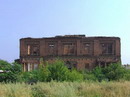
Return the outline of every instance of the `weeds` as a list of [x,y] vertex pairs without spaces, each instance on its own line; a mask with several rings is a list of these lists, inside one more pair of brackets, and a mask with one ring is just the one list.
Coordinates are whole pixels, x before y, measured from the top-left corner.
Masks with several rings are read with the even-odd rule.
[[130,95],[130,82],[126,81],[116,82],[106,82],[104,81],[100,83],[101,82],[57,82],[51,81],[53,82],[38,82],[38,83],[33,85],[29,85],[24,83],[18,83],[14,84],[10,83],[5,84],[3,83],[0,84],[0,97],[129,97]]

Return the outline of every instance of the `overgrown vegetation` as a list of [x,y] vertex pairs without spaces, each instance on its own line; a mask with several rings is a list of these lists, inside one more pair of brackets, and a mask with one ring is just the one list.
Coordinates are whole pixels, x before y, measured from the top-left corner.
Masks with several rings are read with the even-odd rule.
[[103,82],[105,81],[99,82],[57,82],[51,81],[53,82],[38,82],[38,83],[33,85],[29,85],[24,83],[11,83],[3,84],[5,83],[0,83],[0,96],[3,97],[129,97],[130,95],[130,91],[129,93],[130,87],[130,82],[126,81],[118,82]]
[[[6,71],[4,73],[0,73],[0,84],[0,96],[5,97],[126,97],[130,96],[130,91],[129,93],[130,87],[130,76],[130,70],[124,68],[119,64],[111,64],[108,66],[103,68],[99,67],[97,67],[90,71],[85,70],[81,71],[77,71],[76,69],[69,70],[65,65],[63,61],[59,60],[57,60],[53,63],[46,66],[45,66],[41,64],[39,69],[37,70],[32,71],[28,72],[22,72],[20,64],[14,63],[11,64],[5,61],[1,60],[0,61],[0,70]],[[34,85],[29,85],[32,84]]]
[[21,65],[16,63],[13,63],[11,64],[3,60],[0,60],[0,70],[2,70],[6,73],[0,73],[0,82],[15,82],[19,80],[19,76],[21,73]]
[[54,62],[55,63],[49,64],[46,66],[45,66],[41,64],[39,69],[38,70],[34,70],[29,72],[22,72],[20,64],[14,63],[11,64],[5,61],[1,60],[0,61],[0,70],[3,70],[7,72],[5,73],[0,73],[0,82],[24,82],[28,83],[35,82],[33,83],[40,82],[45,82],[56,81],[60,82],[67,81],[71,82],[76,81],[80,82],[81,81],[100,81],[98,82],[105,81],[114,81],[125,80],[129,81],[130,79],[130,70],[127,70],[119,64],[111,64],[108,66],[103,68],[99,67],[97,67],[90,71],[85,70],[83,71],[78,71],[75,69],[70,70],[65,66],[64,62],[58,59]]

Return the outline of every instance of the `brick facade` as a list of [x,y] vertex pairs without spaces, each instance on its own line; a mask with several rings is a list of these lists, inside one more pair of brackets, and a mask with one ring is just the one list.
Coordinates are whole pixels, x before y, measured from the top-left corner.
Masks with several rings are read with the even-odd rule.
[[90,70],[97,66],[106,66],[111,63],[121,62],[120,47],[120,38],[118,37],[87,37],[84,35],[66,35],[64,36],[60,36],[45,38],[24,38],[20,39],[20,62],[22,63],[24,72],[25,71],[29,71],[38,68],[41,61],[47,62],[49,63],[54,62],[55,59],[59,58],[63,60],[68,68],[70,68],[70,69],[74,67],[78,69],[86,69]]

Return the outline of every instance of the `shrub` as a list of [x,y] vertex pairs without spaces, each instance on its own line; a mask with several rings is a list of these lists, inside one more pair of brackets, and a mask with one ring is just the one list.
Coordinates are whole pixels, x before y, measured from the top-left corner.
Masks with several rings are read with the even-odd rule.
[[46,66],[44,66],[41,64],[39,69],[38,70],[34,70],[29,72],[22,72],[21,68],[22,69],[20,64],[14,63],[11,64],[3,60],[0,60],[0,70],[8,71],[0,74],[0,82],[17,82],[15,81],[24,82],[22,81],[27,82],[29,83],[34,82],[40,81],[38,82],[45,82],[53,80],[58,81],[79,81],[86,80],[99,81],[99,82],[103,80],[118,80],[122,79],[126,80],[130,80],[130,70],[127,70],[124,68],[119,64],[111,64],[108,66],[104,68],[97,67],[95,68],[91,71],[82,71],[80,72],[75,69],[70,70],[67,68],[62,60],[57,59],[54,63],[50,64],[49,64]]
[[33,79],[37,80],[38,81],[43,82],[47,81],[47,80],[49,76],[50,72],[47,67],[43,67],[41,68],[40,68],[37,70],[31,72],[32,75],[33,73]]
[[21,77],[21,81],[22,81],[26,82],[30,84],[31,83],[35,83],[39,81],[39,82],[43,82],[47,81],[49,75],[49,71],[48,71],[47,67],[43,67],[45,68],[39,68],[38,70],[34,70],[29,72],[23,72],[20,77]]
[[112,64],[111,64],[107,67],[103,69],[103,72],[108,80],[117,80],[122,79],[125,73],[125,68],[120,65],[122,64],[116,63]]
[[78,71],[73,69],[74,70],[68,70],[68,69],[64,64],[64,62],[58,59],[54,62],[55,63],[49,64],[46,66],[44,66],[40,65],[40,68],[37,70],[32,71],[28,72],[23,72],[20,76],[21,79],[19,80],[21,81],[27,82],[28,83],[40,81],[38,82],[44,82],[53,80],[58,81],[79,81],[83,80],[83,75],[79,72]]
[[19,74],[21,71],[21,69],[20,64],[15,63],[11,64],[6,61],[2,60],[0,60],[0,70],[4,70],[5,72],[0,74],[0,82],[11,82],[9,81],[14,82],[16,82],[18,79]]
[[58,59],[53,63],[48,65],[47,67],[50,73],[49,74],[48,81],[54,80],[59,81],[63,81],[67,80],[69,70],[68,69],[64,64],[64,62]]
[[130,81],[130,70],[128,69],[126,69],[124,75],[123,79],[129,81]]
[[93,71],[89,71],[86,70],[82,71],[82,72],[85,82],[86,80],[93,81],[97,81],[98,79],[96,77],[92,72]]
[[67,81],[82,81],[83,79],[83,74],[82,74],[76,70],[74,69],[71,71],[69,71],[67,79]]
[[94,74],[94,75],[98,81],[101,81],[105,79],[105,76],[103,72],[103,68],[99,67],[97,67],[92,70],[92,74]]

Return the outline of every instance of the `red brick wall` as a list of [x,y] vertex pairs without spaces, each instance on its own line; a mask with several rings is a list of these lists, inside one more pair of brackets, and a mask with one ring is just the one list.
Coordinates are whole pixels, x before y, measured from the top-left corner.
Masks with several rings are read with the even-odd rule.
[[[55,59],[55,57],[60,57],[65,61],[76,61],[77,63],[77,69],[85,69],[85,65],[86,63],[86,68],[89,63],[88,69],[90,69],[94,68],[94,67],[99,65],[100,62],[106,62],[110,63],[113,62],[117,62],[121,60],[120,57],[120,38],[116,37],[53,37],[49,38],[24,38],[20,40],[20,57],[21,63],[25,63],[28,64],[32,59],[31,63],[33,63],[33,62],[38,64],[41,57],[44,61],[48,61],[53,62]],[[37,46],[38,44],[39,50],[39,55],[28,55],[27,52],[27,45],[31,44],[33,48],[33,46]],[[108,47],[107,50],[112,48],[112,54],[102,54],[102,44],[107,44],[110,43],[112,44],[112,47]],[[69,53],[70,52],[73,52],[73,48],[75,50],[73,54],[64,55],[64,51],[65,51],[64,45],[67,45],[65,44],[70,44],[69,46],[65,46],[68,48],[66,48],[67,50],[70,49]],[[89,53],[87,53],[87,51],[89,48]],[[74,46],[71,46],[71,42],[72,44]],[[87,46],[85,49],[85,45]],[[52,50],[54,51],[49,51]],[[51,57],[50,59],[48,58]],[[52,52],[52,56],[51,54]]]

